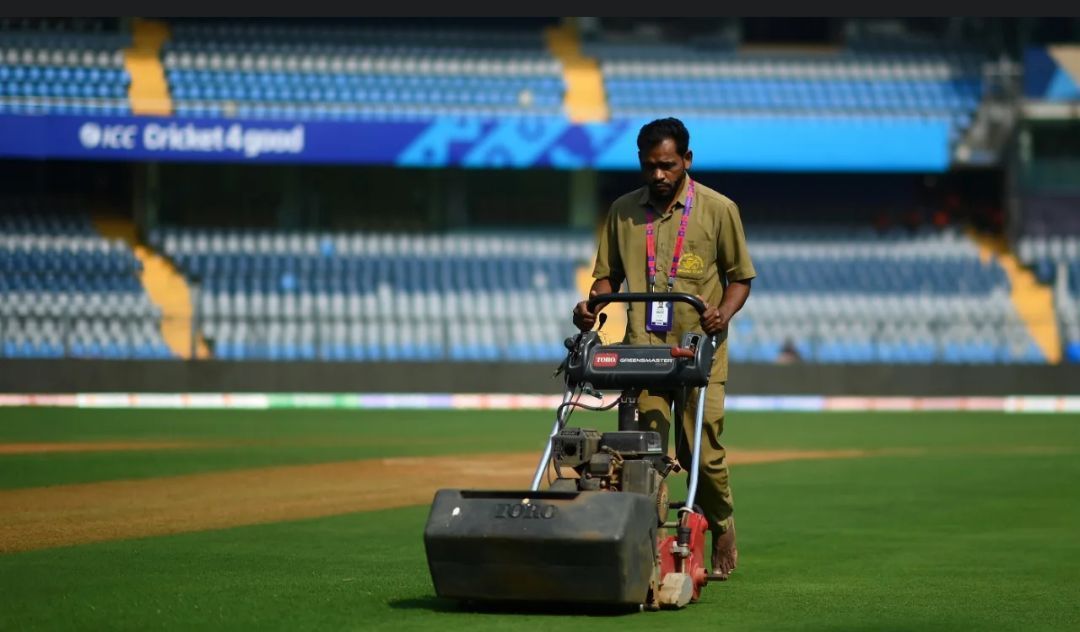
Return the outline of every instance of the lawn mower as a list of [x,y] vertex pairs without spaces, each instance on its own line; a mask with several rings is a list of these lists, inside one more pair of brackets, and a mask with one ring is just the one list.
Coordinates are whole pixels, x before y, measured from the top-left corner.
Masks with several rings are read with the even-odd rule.
[[[565,374],[565,392],[547,443],[529,489],[505,491],[446,489],[437,491],[423,535],[427,559],[437,596],[467,602],[553,602],[636,607],[641,609],[680,608],[698,599],[708,580],[704,559],[707,521],[694,502],[698,482],[702,420],[706,390],[717,341],[701,333],[685,333],[678,346],[656,345],[602,344],[597,331],[586,331],[565,340],[568,353],[558,372]],[[675,390],[699,387],[686,502],[668,502],[667,477],[684,468],[665,453],[659,432],[641,430],[637,423],[637,398],[643,388]],[[671,301],[687,303],[703,314],[706,305],[694,295],[679,293],[626,293],[598,295],[589,300],[590,310],[611,302]],[[618,432],[605,432],[567,425],[573,409],[606,410],[618,406]],[[602,398],[601,390],[620,390],[619,398],[605,406],[581,403],[583,394]],[[682,403],[677,403],[673,420],[681,419]]]

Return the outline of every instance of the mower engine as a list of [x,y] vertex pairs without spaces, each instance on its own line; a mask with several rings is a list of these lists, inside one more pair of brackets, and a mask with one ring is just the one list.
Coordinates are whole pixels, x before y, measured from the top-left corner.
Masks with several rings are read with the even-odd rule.
[[[550,489],[558,491],[609,491],[638,493],[656,499],[660,525],[666,520],[668,505],[665,477],[671,472],[680,469],[675,460],[663,453],[660,435],[656,432],[625,431],[601,433],[593,429],[565,428],[552,439],[552,451],[559,477],[553,482]],[[569,467],[576,473],[576,477],[562,478],[561,467]]]

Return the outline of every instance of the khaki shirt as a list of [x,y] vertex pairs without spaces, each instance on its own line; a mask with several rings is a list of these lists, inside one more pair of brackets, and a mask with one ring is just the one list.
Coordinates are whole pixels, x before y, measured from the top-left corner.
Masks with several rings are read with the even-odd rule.
[[[703,296],[709,305],[718,305],[727,282],[753,279],[756,275],[749,253],[737,205],[727,197],[695,181],[695,193],[673,291]],[[656,243],[656,288],[648,288],[645,228],[647,222],[646,209],[650,207],[648,186],[619,197],[612,205],[599,238],[598,251],[593,273],[594,278],[626,278],[629,292],[666,291],[674,247],[686,198],[689,179],[688,174],[671,209],[654,220]],[[627,307],[626,343],[657,345],[678,343],[685,332],[702,332],[700,318],[693,306],[675,302],[672,332],[649,332],[645,330],[646,304],[630,303]],[[719,379],[727,379],[727,330],[719,335],[720,345],[714,361],[721,363]]]

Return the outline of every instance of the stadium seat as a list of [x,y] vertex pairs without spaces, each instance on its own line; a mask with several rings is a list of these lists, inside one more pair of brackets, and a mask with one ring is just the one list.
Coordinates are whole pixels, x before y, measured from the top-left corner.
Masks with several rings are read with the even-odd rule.
[[[164,227],[149,236],[186,274],[200,277],[202,294],[198,300],[204,323],[203,336],[213,340],[218,358],[239,359],[266,356],[274,360],[301,359],[375,361],[422,361],[446,358],[475,361],[515,358],[524,361],[558,361],[564,353],[560,341],[572,332],[572,326],[554,306],[576,302],[576,261],[590,257],[594,246],[589,235],[477,234],[462,240],[460,235],[431,234],[404,240],[392,235],[362,234],[316,234],[287,231],[256,234],[255,230],[226,234]],[[435,320],[413,321],[417,314],[438,314]],[[444,255],[464,243],[469,253]],[[512,336],[511,321],[519,321],[523,327]],[[389,259],[383,255],[405,252],[408,256]],[[494,322],[483,314],[501,314]],[[378,286],[380,278],[391,285]]]
[[3,354],[9,357],[103,357],[119,359],[131,357],[141,340],[161,341],[159,309],[151,303],[137,276],[141,266],[130,248],[121,242],[104,238],[94,231],[86,214],[52,212],[47,209],[23,207],[20,201],[0,200],[0,331],[4,339]]

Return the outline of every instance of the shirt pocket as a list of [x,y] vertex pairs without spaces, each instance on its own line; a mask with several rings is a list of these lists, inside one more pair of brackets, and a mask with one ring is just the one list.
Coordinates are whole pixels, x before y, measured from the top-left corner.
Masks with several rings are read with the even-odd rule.
[[710,243],[699,239],[685,241],[685,246],[681,255],[678,269],[676,274],[677,278],[697,282],[704,278],[710,262],[714,257],[714,249]]

